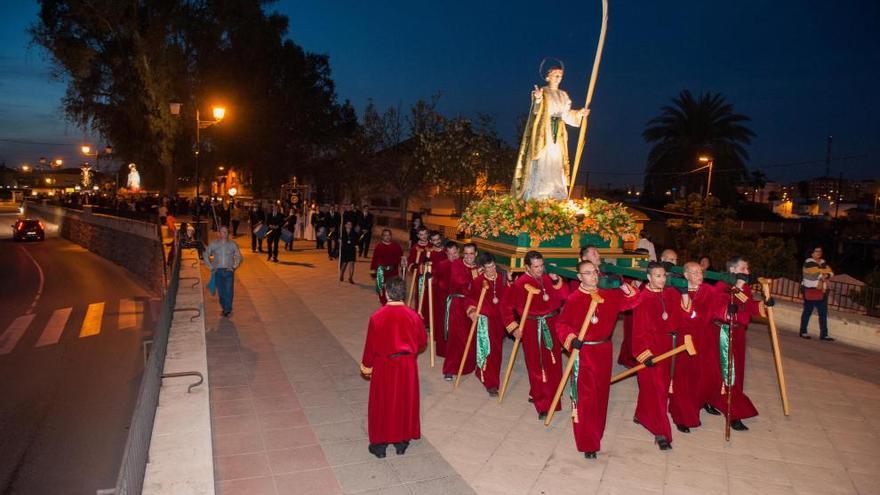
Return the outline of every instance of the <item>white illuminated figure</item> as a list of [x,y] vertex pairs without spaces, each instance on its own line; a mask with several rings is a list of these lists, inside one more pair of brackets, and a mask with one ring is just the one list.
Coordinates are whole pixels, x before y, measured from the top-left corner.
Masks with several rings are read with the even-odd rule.
[[127,188],[132,191],[139,191],[140,187],[140,176],[135,163],[129,163],[129,172],[127,182]]

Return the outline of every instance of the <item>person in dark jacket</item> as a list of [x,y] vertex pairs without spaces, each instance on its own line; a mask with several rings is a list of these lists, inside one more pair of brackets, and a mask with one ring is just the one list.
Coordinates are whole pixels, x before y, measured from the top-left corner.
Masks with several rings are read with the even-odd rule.
[[345,273],[348,272],[348,279],[349,283],[354,284],[353,275],[356,262],[356,248],[358,240],[358,235],[355,231],[351,221],[346,221],[339,239],[341,255],[339,280],[342,281]]
[[360,236],[358,245],[360,256],[365,258],[369,257],[369,251],[374,223],[374,217],[372,213],[370,213],[368,206],[364,206],[362,212],[360,223]]
[[341,227],[341,215],[336,206],[331,206],[327,221],[327,229],[328,233],[327,240],[328,257],[332,260],[337,258],[339,255],[339,231]]
[[263,252],[263,238],[258,236],[254,231],[262,224],[264,224],[266,218],[265,213],[257,203],[254,203],[249,213],[249,223],[251,234],[251,238],[252,252],[256,253],[259,246],[259,252]]
[[328,232],[327,225],[329,217],[327,212],[323,206],[318,211],[313,213],[312,219],[315,230],[316,249],[323,249],[326,241]]
[[273,204],[271,212],[266,218],[266,223],[268,230],[266,234],[267,246],[267,260],[270,261],[278,262],[278,249],[280,238],[282,225],[284,224],[285,218],[281,212],[277,204]]
[[296,208],[291,207],[288,212],[283,228],[287,230],[291,234],[288,241],[285,244],[285,251],[292,251],[293,247],[294,233],[296,232],[297,218]]

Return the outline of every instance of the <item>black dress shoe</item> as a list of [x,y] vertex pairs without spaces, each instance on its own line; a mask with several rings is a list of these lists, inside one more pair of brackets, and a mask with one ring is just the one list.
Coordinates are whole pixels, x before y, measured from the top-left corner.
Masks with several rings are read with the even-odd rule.
[[811,340],[811,336],[807,335],[809,334],[802,333],[798,335],[800,336],[800,338],[809,340],[810,338]]
[[388,444],[386,443],[381,443],[379,444],[370,444],[368,447],[369,452],[376,456],[378,458],[384,458],[386,455],[386,451]]
[[597,452],[593,451],[588,451],[590,452],[585,452],[584,455],[586,459],[596,459],[597,457]]
[[689,433],[691,432],[690,428],[684,425],[676,424],[676,428],[679,429],[677,430],[683,433]]
[[400,442],[394,443],[394,445],[397,455],[404,455],[408,447],[410,442],[408,441],[404,441],[406,442]]
[[633,420],[634,423],[640,425],[641,425],[641,424],[638,419],[634,417]]
[[703,408],[706,412],[712,415],[721,415],[721,412],[712,406],[708,404],[704,404]]
[[453,375],[449,374],[444,374],[444,380],[447,381],[451,382],[453,379]]
[[545,413],[539,413],[538,415],[538,419],[542,421],[546,420],[547,416],[547,415],[546,411]]
[[821,341],[831,342],[835,341],[835,339],[831,337],[825,336],[820,338]]
[[488,394],[492,397],[497,397],[499,394],[498,388],[489,388],[491,389],[487,389]]
[[656,440],[658,446],[661,451],[671,450],[672,448],[671,444],[665,437],[661,436],[659,436]]
[[738,431],[746,431],[750,429],[740,420],[733,420],[730,424],[731,428]]
[[528,398],[528,402],[531,403],[535,402],[534,401],[534,400],[530,395]]

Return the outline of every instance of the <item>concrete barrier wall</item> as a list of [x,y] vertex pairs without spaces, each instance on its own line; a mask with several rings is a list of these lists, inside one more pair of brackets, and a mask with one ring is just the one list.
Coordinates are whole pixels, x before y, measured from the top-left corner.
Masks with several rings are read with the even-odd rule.
[[26,210],[28,215],[40,218],[46,222],[56,225],[61,236],[123,267],[134,274],[148,287],[157,293],[162,293],[165,286],[164,256],[157,225],[152,223],[105,215],[92,214],[88,207],[81,211],[52,206],[27,203]]

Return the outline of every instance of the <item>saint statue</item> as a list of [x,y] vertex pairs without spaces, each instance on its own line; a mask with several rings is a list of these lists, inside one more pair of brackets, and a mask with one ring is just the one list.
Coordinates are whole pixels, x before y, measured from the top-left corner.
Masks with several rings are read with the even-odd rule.
[[127,180],[127,187],[129,190],[137,192],[140,188],[140,176],[135,163],[130,163],[128,167],[130,171],[129,172]]
[[567,199],[570,179],[566,124],[578,128],[587,110],[572,110],[570,96],[559,88],[564,72],[564,65],[559,60],[546,60],[541,65],[540,73],[548,84],[540,88],[536,86],[532,92],[532,102],[519,151],[511,192],[514,197],[521,199]]

